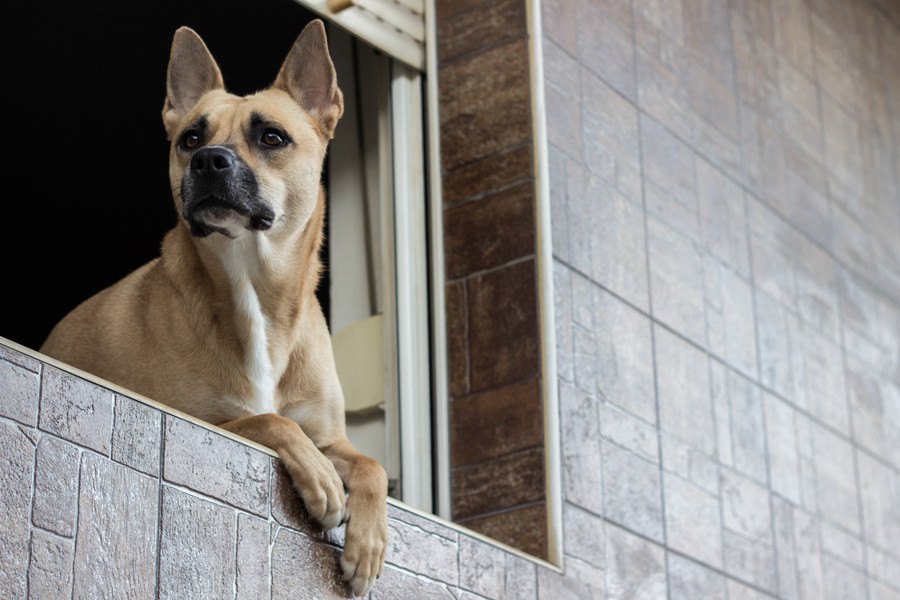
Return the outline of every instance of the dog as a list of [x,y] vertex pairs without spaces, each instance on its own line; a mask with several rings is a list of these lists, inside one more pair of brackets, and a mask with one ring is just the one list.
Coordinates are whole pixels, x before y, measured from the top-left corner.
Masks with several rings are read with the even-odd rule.
[[365,595],[382,572],[387,544],[387,477],[380,463],[359,453],[347,439],[342,390],[337,376],[326,322],[315,295],[321,267],[318,254],[323,237],[325,197],[320,181],[326,149],[344,108],[322,20],[313,21],[301,31],[270,88],[242,97],[227,93],[219,67],[202,40],[191,28],[181,27],[173,36],[162,117],[170,144],[169,175],[179,222],[162,241],[161,256],[79,305],[52,330],[41,352],[276,450],[311,516],[326,530],[347,522],[341,569],[354,595]]

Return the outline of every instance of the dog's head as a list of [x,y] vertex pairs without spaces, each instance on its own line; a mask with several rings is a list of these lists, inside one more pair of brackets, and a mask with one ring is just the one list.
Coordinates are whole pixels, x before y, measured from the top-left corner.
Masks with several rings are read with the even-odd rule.
[[219,68],[201,38],[192,30],[183,26],[175,33],[169,62],[163,120],[171,144],[169,172],[176,208],[193,235],[201,238],[217,232],[234,239],[250,232],[272,235],[306,225],[318,199],[320,175],[327,145],[343,111],[343,100],[329,52],[323,23],[318,19],[306,26],[289,52],[272,87],[242,98],[226,92]]

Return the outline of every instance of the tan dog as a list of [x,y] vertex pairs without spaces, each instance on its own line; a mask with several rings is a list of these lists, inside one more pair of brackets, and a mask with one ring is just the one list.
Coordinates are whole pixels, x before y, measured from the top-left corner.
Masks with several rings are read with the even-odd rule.
[[342,571],[357,596],[366,593],[382,570],[387,537],[386,508],[387,477],[381,465],[357,452],[346,438],[343,395],[336,373],[328,330],[314,292],[318,282],[325,201],[320,179],[327,144],[344,109],[321,20],[310,23],[295,42],[270,89],[242,98],[225,92],[221,72],[198,34],[185,27],[176,32],[171,50],[163,119],[171,143],[169,174],[180,223],[164,237],[161,256],[80,305],[57,325],[41,349],[46,354],[277,450],[310,514],[327,530],[348,519]]

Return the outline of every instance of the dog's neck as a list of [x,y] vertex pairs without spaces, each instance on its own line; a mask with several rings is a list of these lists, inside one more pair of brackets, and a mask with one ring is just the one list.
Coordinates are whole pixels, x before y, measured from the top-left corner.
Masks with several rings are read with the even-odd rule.
[[[319,310],[314,296],[321,266],[318,254],[322,240],[325,208],[324,194],[320,189],[317,203],[305,226],[268,235],[258,232],[244,232],[235,239],[216,233],[206,238],[194,238],[183,224],[179,224],[164,240],[162,256],[163,265],[176,287],[198,303],[195,308],[209,314],[210,338],[241,353],[249,386],[245,396],[262,404],[257,408],[275,410],[267,403],[274,402],[273,393],[295,346],[306,314],[311,310]],[[198,322],[208,321],[199,317]]]

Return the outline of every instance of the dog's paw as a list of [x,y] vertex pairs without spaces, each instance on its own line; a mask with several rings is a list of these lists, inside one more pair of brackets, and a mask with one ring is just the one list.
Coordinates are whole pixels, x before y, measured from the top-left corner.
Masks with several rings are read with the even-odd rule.
[[386,506],[384,502],[361,501],[355,502],[352,493],[348,502],[348,519],[344,551],[340,560],[344,579],[349,585],[354,596],[363,596],[370,590],[383,569],[387,547],[387,523]]
[[333,465],[323,454],[317,452],[303,457],[305,460],[283,461],[292,479],[294,486],[302,500],[310,517],[319,523],[323,530],[327,531],[338,526],[346,520],[346,496],[343,483]]

